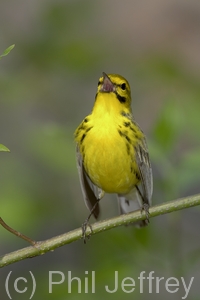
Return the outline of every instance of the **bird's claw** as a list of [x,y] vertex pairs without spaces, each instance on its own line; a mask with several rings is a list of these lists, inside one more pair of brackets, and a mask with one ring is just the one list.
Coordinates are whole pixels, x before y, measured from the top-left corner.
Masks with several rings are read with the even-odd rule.
[[141,210],[141,214],[144,210],[146,217],[146,219],[144,221],[147,226],[150,222],[149,219],[150,214],[149,213],[149,204],[145,203],[144,202]]
[[[93,232],[92,227],[89,222],[88,217],[82,225],[82,237],[84,241],[84,244],[86,244],[86,238],[87,236],[88,240]],[[90,233],[87,235],[86,236],[87,228],[88,226],[90,230]]]

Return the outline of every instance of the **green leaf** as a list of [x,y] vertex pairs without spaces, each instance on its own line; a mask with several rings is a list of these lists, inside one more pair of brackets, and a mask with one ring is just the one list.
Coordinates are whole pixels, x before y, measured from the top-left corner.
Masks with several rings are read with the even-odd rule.
[[10,46],[5,50],[4,50],[3,54],[0,55],[0,60],[4,55],[5,57],[8,53],[9,55],[9,53],[15,46],[15,44],[14,44]]
[[5,146],[1,144],[0,145],[0,151],[9,152],[11,151]]

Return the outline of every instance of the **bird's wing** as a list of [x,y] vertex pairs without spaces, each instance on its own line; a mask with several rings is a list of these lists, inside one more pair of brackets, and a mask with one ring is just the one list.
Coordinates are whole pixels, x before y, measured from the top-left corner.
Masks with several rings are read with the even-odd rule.
[[151,205],[151,201],[153,190],[153,178],[151,164],[150,162],[148,150],[146,140],[147,139],[143,138],[140,144],[139,143],[135,150],[136,154],[136,162],[139,170],[141,182],[141,193],[144,203],[148,204],[149,206]]
[[[118,194],[118,197],[120,209],[120,213],[128,213],[132,211],[140,209],[144,209],[148,215],[148,209],[151,204],[151,200],[153,189],[153,181],[152,170],[149,158],[148,150],[146,140],[144,137],[140,142],[135,148],[135,159],[139,172],[140,180],[140,184],[135,187],[129,194]],[[144,221],[140,222],[139,226],[145,225],[148,223]]]
[[97,219],[100,211],[99,206],[96,202],[102,197],[103,191],[95,185],[92,182],[88,176],[83,165],[83,161],[82,156],[79,149],[78,145],[76,145],[76,158],[79,176],[81,187],[82,192],[85,204],[87,204],[86,205],[90,212],[91,211],[95,204],[96,204],[96,207],[93,212],[94,217]]

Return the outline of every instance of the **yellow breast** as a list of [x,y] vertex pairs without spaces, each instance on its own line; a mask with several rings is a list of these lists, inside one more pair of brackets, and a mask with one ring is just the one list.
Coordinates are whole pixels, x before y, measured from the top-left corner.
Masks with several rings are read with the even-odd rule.
[[93,131],[90,132],[87,137],[88,143],[90,146],[85,149],[85,154],[84,165],[89,176],[93,183],[104,190],[105,192],[112,193],[126,193],[130,191],[132,187],[136,184],[137,180],[135,175],[133,171],[134,169],[134,163],[133,156],[128,155],[126,145],[122,138],[120,138],[119,134],[114,132],[110,135],[106,135],[102,136],[99,131]]
[[[106,96],[102,95],[97,96],[101,105],[95,105],[93,109],[92,114],[85,118],[76,131],[75,138],[80,150],[83,160],[84,167],[89,177],[93,183],[108,193],[127,193],[139,182],[139,175],[138,168],[135,161],[135,151],[134,146],[138,143],[138,139],[142,138],[143,134],[129,119],[129,128],[124,125],[127,120],[121,111],[121,107],[116,100],[116,96],[112,93]],[[135,134],[137,130],[137,135]]]
[[121,134],[118,125],[114,122],[109,122],[109,126],[106,126],[106,116],[104,116],[104,123],[95,121],[95,125],[87,133],[84,139],[84,143],[80,149],[84,158],[84,166],[88,175],[93,183],[108,193],[128,193],[138,181],[136,171],[137,169],[135,161],[134,146],[135,139],[129,141]]

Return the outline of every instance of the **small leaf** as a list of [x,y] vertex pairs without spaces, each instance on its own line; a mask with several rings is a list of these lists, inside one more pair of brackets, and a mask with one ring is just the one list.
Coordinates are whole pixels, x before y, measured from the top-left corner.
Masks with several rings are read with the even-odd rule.
[[0,145],[0,151],[9,152],[11,151],[5,146],[1,144]]
[[9,53],[15,46],[15,44],[14,44],[10,46],[5,50],[4,51],[2,55],[0,55],[0,60],[4,55],[5,57],[8,53],[9,55]]

